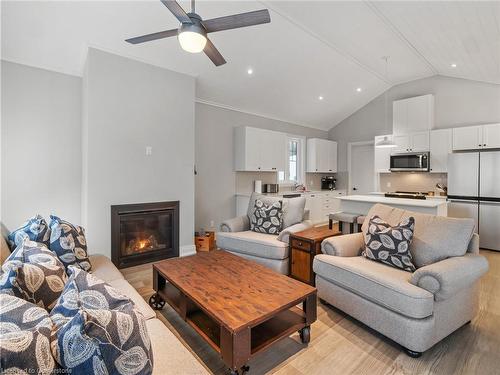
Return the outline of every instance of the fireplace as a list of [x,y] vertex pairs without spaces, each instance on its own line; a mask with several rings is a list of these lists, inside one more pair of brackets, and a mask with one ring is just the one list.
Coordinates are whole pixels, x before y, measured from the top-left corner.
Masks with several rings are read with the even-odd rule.
[[118,205],[111,205],[111,253],[113,263],[119,268],[127,267],[179,256],[179,201],[167,202]]

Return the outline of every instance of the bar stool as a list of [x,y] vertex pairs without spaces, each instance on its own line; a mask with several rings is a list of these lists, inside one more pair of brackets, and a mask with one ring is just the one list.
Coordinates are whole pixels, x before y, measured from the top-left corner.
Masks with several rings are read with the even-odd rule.
[[358,216],[357,221],[358,228],[358,232],[361,232],[362,230],[362,226],[366,218],[366,216],[364,215],[360,215],[362,216]]
[[349,233],[354,233],[354,223],[357,223],[357,219],[360,215],[358,214],[342,212],[337,212],[335,213],[329,214],[329,228],[332,229],[333,223],[333,221],[338,221],[339,223],[339,231],[342,232],[343,230],[343,223],[349,223],[349,227],[350,229]]

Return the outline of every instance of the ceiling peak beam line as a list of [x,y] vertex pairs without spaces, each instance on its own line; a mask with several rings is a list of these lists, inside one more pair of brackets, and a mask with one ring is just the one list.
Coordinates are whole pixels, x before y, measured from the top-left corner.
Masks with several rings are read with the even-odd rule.
[[425,63],[428,67],[435,75],[439,74],[438,70],[432,64],[405,36],[377,7],[374,2],[368,1],[363,1],[364,4],[393,32],[400,40],[406,44],[413,53]]
[[283,13],[268,2],[264,0],[259,0],[259,2],[265,6],[270,9],[281,17],[311,36],[335,51],[342,56],[360,67],[369,73],[375,76],[387,85],[391,86],[394,84],[384,76],[363,63],[355,57],[348,53],[343,50],[336,45],[326,40],[322,37],[291,17]]

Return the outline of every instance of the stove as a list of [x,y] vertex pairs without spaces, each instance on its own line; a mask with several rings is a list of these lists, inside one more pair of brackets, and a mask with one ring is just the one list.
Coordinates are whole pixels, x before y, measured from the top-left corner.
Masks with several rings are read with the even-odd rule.
[[385,197],[397,198],[414,199],[420,199],[425,200],[427,195],[421,192],[411,192],[401,191],[397,191],[395,192],[391,192],[385,193]]

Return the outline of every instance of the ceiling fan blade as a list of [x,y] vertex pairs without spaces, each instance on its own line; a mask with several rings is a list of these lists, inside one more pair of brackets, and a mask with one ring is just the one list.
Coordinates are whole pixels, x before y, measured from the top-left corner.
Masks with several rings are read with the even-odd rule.
[[205,53],[216,66],[224,65],[227,62],[210,40],[207,37],[207,41],[204,50]]
[[187,23],[192,24],[192,21],[183,9],[176,1],[172,0],[161,0],[161,1],[172,13],[181,23]]
[[238,14],[216,18],[207,20],[203,20],[202,23],[208,33],[244,27],[267,23],[271,22],[269,11],[266,9],[261,10]]
[[154,40],[175,36],[179,33],[177,29],[171,29],[173,30],[168,30],[149,34],[132,38],[126,39],[125,41],[132,44],[137,44]]

